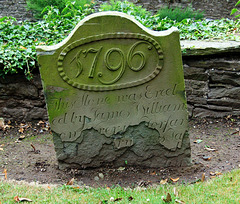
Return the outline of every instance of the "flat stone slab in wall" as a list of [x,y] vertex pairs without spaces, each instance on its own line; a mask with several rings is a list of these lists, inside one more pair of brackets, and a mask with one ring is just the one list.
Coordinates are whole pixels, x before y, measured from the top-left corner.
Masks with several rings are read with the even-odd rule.
[[159,32],[151,31],[143,26],[133,18],[125,14],[116,12],[105,12],[91,15],[80,22],[69,36],[61,43],[54,46],[43,46],[37,47],[41,74],[48,110],[50,124],[54,137],[54,141],[60,168],[73,167],[81,168],[96,167],[107,165],[122,166],[127,161],[128,165],[134,165],[150,167],[183,166],[191,164],[190,146],[188,134],[188,120],[186,106],[186,101],[181,54],[178,29],[173,28],[167,31]]

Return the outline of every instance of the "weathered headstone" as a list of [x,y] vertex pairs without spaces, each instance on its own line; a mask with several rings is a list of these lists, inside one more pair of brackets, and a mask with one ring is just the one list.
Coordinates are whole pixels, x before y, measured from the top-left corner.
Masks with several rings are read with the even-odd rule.
[[190,145],[188,134],[188,122],[182,64],[178,30],[174,28],[167,31],[158,32],[147,29],[134,19],[126,14],[115,12],[104,12],[91,15],[80,22],[69,36],[63,42],[53,46],[41,46],[37,47],[41,75],[47,104],[50,123],[60,168],[71,167],[83,168],[88,167],[97,167],[106,165],[121,166],[127,161],[127,165],[134,165],[150,167],[181,166],[191,164]]

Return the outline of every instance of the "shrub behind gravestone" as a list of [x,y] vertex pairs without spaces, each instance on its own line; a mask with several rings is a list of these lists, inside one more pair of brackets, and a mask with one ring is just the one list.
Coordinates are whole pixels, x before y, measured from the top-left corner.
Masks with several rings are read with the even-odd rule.
[[32,10],[36,18],[42,18],[43,14],[42,12],[44,9],[45,8],[49,6],[57,7],[60,12],[62,12],[64,8],[66,8],[67,5],[71,4],[75,7],[81,7],[83,8],[85,4],[90,4],[91,1],[89,0],[27,0],[27,5],[30,10]]
[[194,19],[198,20],[204,18],[204,14],[203,12],[195,11],[190,7],[184,8],[178,8],[180,7],[173,8],[169,8],[165,7],[160,9],[157,14],[160,19],[163,19],[167,17],[172,20],[177,20],[175,21],[180,22],[185,19]]

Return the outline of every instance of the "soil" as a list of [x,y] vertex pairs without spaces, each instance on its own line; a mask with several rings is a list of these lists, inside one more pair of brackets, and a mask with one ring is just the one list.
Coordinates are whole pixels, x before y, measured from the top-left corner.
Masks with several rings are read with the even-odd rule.
[[40,121],[37,123],[27,123],[17,124],[12,122],[5,126],[5,130],[0,130],[0,179],[5,179],[4,169],[6,169],[7,175],[7,179],[13,179],[18,181],[35,182],[43,184],[66,184],[70,179],[75,178],[74,184],[80,186],[84,185],[93,187],[104,186],[112,187],[117,185],[133,187],[140,186],[147,186],[157,184],[166,179],[169,182],[174,182],[170,179],[180,178],[177,182],[182,183],[193,183],[201,180],[203,173],[205,173],[205,178],[208,179],[214,178],[233,169],[240,168],[240,134],[239,130],[240,122],[240,117],[236,118],[229,117],[222,119],[198,119],[190,120],[190,135],[192,154],[192,166],[188,167],[175,168],[175,167],[153,169],[149,168],[131,167],[127,165],[121,168],[117,169],[110,167],[91,169],[77,169],[59,170],[58,167],[52,138],[48,122]]

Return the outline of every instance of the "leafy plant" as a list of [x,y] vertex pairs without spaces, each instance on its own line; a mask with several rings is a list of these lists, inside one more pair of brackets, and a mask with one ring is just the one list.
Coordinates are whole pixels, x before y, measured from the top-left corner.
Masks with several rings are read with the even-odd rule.
[[158,9],[157,16],[160,18],[158,19],[163,19],[167,17],[172,20],[174,20],[178,22],[181,22],[182,20],[190,18],[191,19],[197,19],[195,20],[203,19],[204,17],[204,12],[201,12],[193,10],[191,7],[181,8],[180,7],[172,8],[171,8],[166,7],[159,10]]
[[35,15],[36,18],[42,18],[45,11],[44,9],[47,7],[56,7],[61,12],[65,9],[70,8],[68,7],[83,8],[86,6],[84,5],[90,5],[92,1],[88,0],[27,0],[27,5],[30,10],[32,10]]
[[[36,46],[41,45],[50,45],[55,44],[63,40],[74,28],[81,19],[95,11],[92,3],[83,7],[74,7],[76,6],[69,1],[61,11],[55,6],[47,6],[43,11],[43,20],[32,23],[34,22],[22,22],[21,24],[17,24],[16,19],[9,17],[0,18],[0,77],[11,74],[24,73],[28,79],[31,79],[35,67],[37,67],[36,54]],[[111,0],[110,3],[105,3],[100,6],[99,11],[120,11],[131,15],[148,28],[159,31],[166,30],[173,26],[178,27],[180,34],[180,39],[195,40],[236,40],[240,41],[240,37],[234,34],[235,33],[240,31],[239,25],[240,19],[234,20],[227,19],[215,20],[205,20],[185,19],[180,22],[165,17],[163,20],[159,14],[153,15],[150,12],[143,8],[126,1],[121,1]]]
[[[231,15],[235,14],[236,12],[240,12],[240,10],[236,8],[233,8],[231,12]],[[236,6],[240,5],[240,0],[234,5]],[[239,18],[240,18],[240,14],[239,14],[234,17]]]
[[110,2],[107,2],[100,5],[100,7],[99,11],[117,11],[125,13],[135,17],[138,20],[142,23],[143,23],[149,19],[150,17],[151,19],[151,12],[148,11],[144,8],[143,8],[125,0],[126,1],[114,0],[110,0]]

